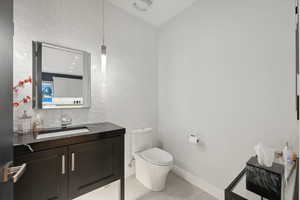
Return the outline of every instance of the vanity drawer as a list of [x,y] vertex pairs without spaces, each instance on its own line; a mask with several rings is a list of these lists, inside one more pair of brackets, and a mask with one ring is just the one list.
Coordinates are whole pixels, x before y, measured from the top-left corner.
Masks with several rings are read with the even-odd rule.
[[34,152],[36,152],[57,148],[63,147],[71,145],[78,144],[95,141],[107,138],[118,137],[122,137],[120,136],[124,135],[124,130],[119,130],[117,131],[94,134],[77,136],[65,138],[61,138],[53,139],[45,141],[42,140],[40,141],[37,140],[33,143],[22,145],[15,145],[14,148],[14,157],[16,157]]

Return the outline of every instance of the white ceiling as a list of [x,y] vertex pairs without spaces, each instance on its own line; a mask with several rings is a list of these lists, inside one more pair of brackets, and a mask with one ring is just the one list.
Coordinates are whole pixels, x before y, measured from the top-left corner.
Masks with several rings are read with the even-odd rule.
[[156,26],[159,26],[166,22],[181,12],[185,9],[193,4],[193,3],[198,0],[154,0],[154,2],[150,9],[148,11],[144,12],[136,10],[131,4],[132,0],[107,0],[109,1],[116,6],[121,8],[133,15],[138,17]]

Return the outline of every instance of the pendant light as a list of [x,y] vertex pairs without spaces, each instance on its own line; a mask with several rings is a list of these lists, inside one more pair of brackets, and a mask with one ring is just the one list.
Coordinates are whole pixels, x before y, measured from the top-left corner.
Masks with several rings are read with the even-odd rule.
[[102,0],[102,37],[101,54],[101,72],[103,76],[103,83],[105,83],[106,72],[107,62],[107,48],[105,44],[105,23],[104,25],[105,21],[105,0]]

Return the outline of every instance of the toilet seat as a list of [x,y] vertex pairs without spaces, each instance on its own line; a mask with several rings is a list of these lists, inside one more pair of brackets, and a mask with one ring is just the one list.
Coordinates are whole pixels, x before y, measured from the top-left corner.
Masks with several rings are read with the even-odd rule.
[[143,159],[153,164],[153,165],[162,166],[168,166],[173,164],[173,156],[169,153],[161,149],[157,148],[153,148],[149,149],[139,153],[138,155]]

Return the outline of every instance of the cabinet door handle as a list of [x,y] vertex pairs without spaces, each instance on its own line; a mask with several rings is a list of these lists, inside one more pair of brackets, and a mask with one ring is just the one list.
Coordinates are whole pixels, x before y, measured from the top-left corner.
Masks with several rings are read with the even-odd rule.
[[25,163],[20,166],[15,167],[11,167],[12,163],[13,162],[6,163],[3,169],[2,176],[2,180],[0,180],[1,182],[6,183],[11,179],[13,180],[13,183],[16,183],[24,173],[26,169],[26,165]]
[[71,158],[72,156],[71,161],[71,171],[75,171],[75,153],[72,153]]
[[62,173],[64,176],[65,172],[65,155],[62,155]]
[[32,152],[30,153],[34,152],[34,149],[30,146],[32,145],[26,144],[23,145],[25,146]]

